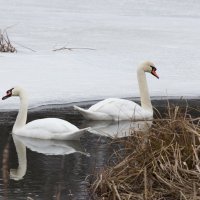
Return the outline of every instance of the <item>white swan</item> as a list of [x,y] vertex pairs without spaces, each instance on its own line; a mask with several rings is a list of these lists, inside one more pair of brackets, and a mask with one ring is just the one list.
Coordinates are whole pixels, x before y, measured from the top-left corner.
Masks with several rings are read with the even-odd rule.
[[8,89],[6,96],[5,96],[1,99],[4,100],[12,96],[19,96],[20,98],[20,108],[14,125],[12,131],[14,134],[23,136],[28,137],[43,139],[47,139],[66,140],[79,140],[81,135],[82,135],[87,128],[85,129],[78,129],[77,127],[70,123],[64,120],[56,118],[47,118],[35,120],[26,124],[27,116],[28,102],[28,98],[26,92],[20,87],[15,87],[9,90]]
[[156,72],[156,68],[152,62],[147,61],[139,65],[137,71],[137,75],[140,93],[141,99],[141,106],[131,101],[123,99],[111,98],[109,98],[99,102],[92,106],[87,110],[81,108],[77,106],[74,106],[74,109],[79,111],[86,119],[93,120],[113,120],[117,121],[122,120],[134,120],[132,121],[141,120],[151,120],[153,117],[153,110],[149,94],[148,89],[145,73],[145,72],[149,72],[150,73],[156,77],[159,78]]

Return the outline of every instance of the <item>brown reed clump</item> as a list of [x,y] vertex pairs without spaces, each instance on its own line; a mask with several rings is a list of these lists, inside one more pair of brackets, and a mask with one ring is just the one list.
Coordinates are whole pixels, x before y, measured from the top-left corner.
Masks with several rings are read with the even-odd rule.
[[200,199],[200,119],[192,119],[190,115],[181,112],[179,107],[170,108],[165,119],[159,119],[155,120],[148,134],[137,132],[127,139],[116,141],[125,145],[126,155],[122,160],[121,157],[116,165],[108,168],[102,172],[98,174],[96,179],[91,187],[94,199],[109,200],[169,200],[181,200]]
[[10,52],[12,53],[17,52],[16,48],[14,47],[13,46],[10,41],[10,40],[6,31],[1,31],[1,28],[0,31],[0,52]]

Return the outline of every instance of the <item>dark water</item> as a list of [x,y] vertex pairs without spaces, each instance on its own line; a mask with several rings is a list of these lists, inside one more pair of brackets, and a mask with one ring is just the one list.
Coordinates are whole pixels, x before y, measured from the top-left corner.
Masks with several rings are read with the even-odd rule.
[[[91,199],[88,187],[91,180],[90,176],[115,161],[110,158],[114,150],[120,148],[110,144],[111,140],[106,137],[96,135],[88,132],[81,138],[80,142],[56,141],[52,141],[50,142],[38,140],[25,141],[29,146],[25,147],[20,138],[13,138],[10,133],[15,120],[16,119],[17,111],[1,111],[0,120],[0,167],[1,171],[0,176],[0,199],[19,200],[25,199],[42,200],[49,200],[53,199],[60,200],[87,200]],[[38,107],[28,111],[28,121],[41,118],[50,117],[57,117],[67,120],[80,128],[86,127],[91,124],[80,116],[78,112],[74,111],[71,104],[64,105],[51,105]],[[200,99],[193,99],[187,100],[175,99],[168,101],[172,104],[182,107],[188,106],[188,110],[194,117],[199,115],[199,112],[196,112],[194,108],[200,109]],[[159,111],[162,116],[166,112],[167,106],[167,100],[153,100],[152,103]],[[17,176],[9,178],[13,168],[19,170]],[[17,153],[19,144],[23,154],[18,163],[18,155]],[[86,102],[79,104],[83,107],[88,107],[92,102]],[[75,149],[76,152],[68,154],[70,149]],[[91,156],[86,156],[88,152]]]

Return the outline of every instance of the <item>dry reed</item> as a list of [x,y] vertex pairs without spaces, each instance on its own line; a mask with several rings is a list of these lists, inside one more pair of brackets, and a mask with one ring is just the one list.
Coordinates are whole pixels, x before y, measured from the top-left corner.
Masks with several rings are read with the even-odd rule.
[[7,33],[6,30],[2,31],[1,30],[0,28],[0,52],[10,52],[12,53],[17,52],[16,48],[14,47],[13,46],[11,43]]
[[139,132],[135,132],[127,139],[121,139],[114,142],[124,144],[126,151],[126,156],[122,159],[119,157],[118,163],[114,166],[107,167],[107,169],[97,175],[97,176],[91,187],[93,199],[110,200],[138,200],[142,199],[147,200],[174,200],[178,199],[187,200],[193,199],[194,200],[200,199],[200,118],[193,119],[187,112],[181,112],[179,107],[168,108],[168,112],[164,119],[156,119],[147,134]]

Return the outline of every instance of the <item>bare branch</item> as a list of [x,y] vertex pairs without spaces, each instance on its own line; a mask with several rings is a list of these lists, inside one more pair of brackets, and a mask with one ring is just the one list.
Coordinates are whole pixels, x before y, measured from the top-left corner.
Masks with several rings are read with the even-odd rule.
[[67,50],[71,51],[75,49],[79,49],[88,50],[95,50],[97,49],[89,48],[80,48],[66,47],[62,47],[57,49],[55,49],[51,51],[56,51]]

